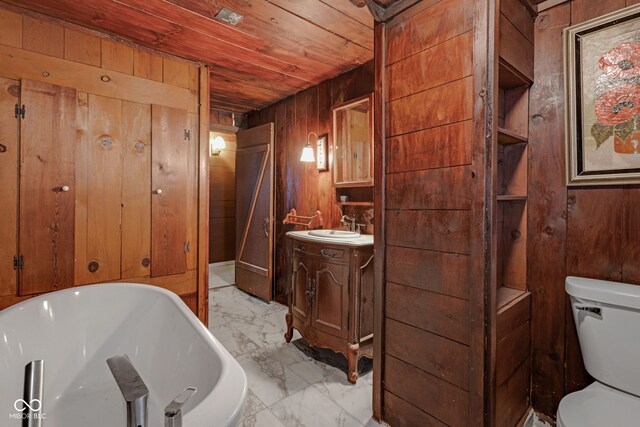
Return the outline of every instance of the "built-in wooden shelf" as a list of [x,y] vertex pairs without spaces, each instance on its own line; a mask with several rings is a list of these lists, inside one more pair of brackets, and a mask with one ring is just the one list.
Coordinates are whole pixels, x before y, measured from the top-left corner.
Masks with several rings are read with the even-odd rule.
[[499,195],[496,197],[498,202],[499,201],[525,201],[527,200],[527,196],[525,195]]
[[528,141],[527,137],[503,128],[498,128],[498,142],[502,144],[510,144],[527,143]]
[[527,296],[529,292],[525,290],[511,288],[506,286],[498,287],[497,292],[496,302],[498,312],[505,308],[509,306],[514,302],[518,301],[523,298]]
[[526,86],[530,86],[531,82],[521,73],[509,64],[502,58],[500,58],[499,65],[499,87],[503,89],[510,89],[518,87]]
[[371,202],[361,202],[349,201],[347,202],[338,202],[336,203],[340,206],[364,206],[373,207],[375,203]]

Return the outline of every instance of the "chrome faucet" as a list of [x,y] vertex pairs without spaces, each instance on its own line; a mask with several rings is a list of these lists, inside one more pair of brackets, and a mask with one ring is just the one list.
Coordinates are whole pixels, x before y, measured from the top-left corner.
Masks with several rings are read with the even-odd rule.
[[165,407],[165,418],[164,427],[182,427],[182,408],[197,390],[195,387],[188,387],[171,402]]
[[341,219],[341,223],[345,224],[347,227],[348,231],[356,231],[356,218],[354,217],[350,217],[346,215],[343,215]]
[[149,391],[142,379],[134,367],[127,354],[114,356],[107,359],[107,363],[116,382],[121,391],[126,403],[127,409],[127,427],[148,427],[148,418],[147,407]]
[[41,427],[43,423],[41,418],[43,403],[44,379],[44,360],[34,360],[25,366],[24,396],[23,403],[23,410],[28,410],[26,416],[23,420],[22,425],[26,427]]

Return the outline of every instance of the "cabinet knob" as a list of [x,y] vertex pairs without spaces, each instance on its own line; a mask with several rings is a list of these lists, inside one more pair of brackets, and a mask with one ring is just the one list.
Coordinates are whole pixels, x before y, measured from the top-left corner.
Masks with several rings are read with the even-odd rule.
[[66,185],[65,185],[61,187],[61,191],[64,192],[68,192],[70,189],[70,187]]
[[163,190],[162,192],[162,189],[158,189],[154,192],[159,195],[162,194]]

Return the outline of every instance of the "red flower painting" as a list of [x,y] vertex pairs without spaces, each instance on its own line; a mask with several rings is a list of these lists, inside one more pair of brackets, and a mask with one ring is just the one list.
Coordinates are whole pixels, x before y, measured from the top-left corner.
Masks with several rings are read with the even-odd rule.
[[608,75],[615,78],[624,79],[628,79],[640,76],[640,43],[624,43],[612,49],[600,58],[599,63],[599,67]]
[[599,59],[599,68],[604,72],[605,80],[609,87],[598,87],[600,93],[595,103],[595,110],[597,121],[592,127],[591,132],[596,141],[597,150],[609,137],[614,136],[614,152],[621,154],[629,154],[640,153],[640,129],[635,125],[640,124],[640,74],[640,43],[623,43],[610,50]]

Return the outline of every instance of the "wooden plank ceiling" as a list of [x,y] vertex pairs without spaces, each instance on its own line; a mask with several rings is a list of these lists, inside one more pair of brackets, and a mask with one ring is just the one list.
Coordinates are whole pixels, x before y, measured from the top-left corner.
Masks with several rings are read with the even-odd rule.
[[[306,88],[351,69],[373,58],[373,19],[366,7],[356,7],[348,0],[83,0],[2,0],[13,5],[119,37],[150,48],[188,59],[212,65],[211,82],[211,106],[216,109],[237,112],[244,112],[262,108]],[[223,6],[245,16],[235,27],[213,18]]]

